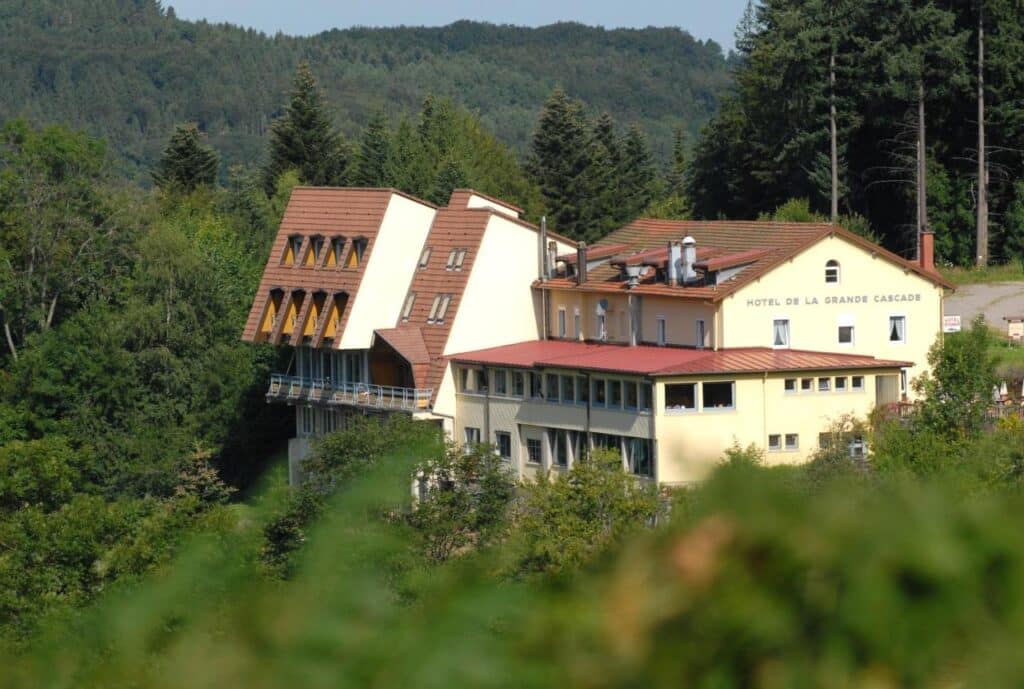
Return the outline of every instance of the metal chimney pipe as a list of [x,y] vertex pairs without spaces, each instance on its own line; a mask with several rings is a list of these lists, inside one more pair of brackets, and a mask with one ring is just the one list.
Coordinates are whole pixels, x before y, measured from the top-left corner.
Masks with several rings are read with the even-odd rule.
[[542,216],[540,223],[540,228],[538,236],[538,251],[539,277],[541,281],[546,281],[548,278],[546,246],[547,246],[547,229],[546,216]]
[[680,276],[680,284],[695,281],[697,276],[695,268],[696,258],[696,241],[692,236],[688,236],[683,239],[682,246],[682,273]]
[[557,243],[553,240],[548,242],[548,248],[547,257],[548,261],[547,266],[547,274],[548,278],[552,277],[556,265],[557,257]]
[[682,252],[681,245],[677,242],[672,241],[668,243],[668,255],[666,271],[666,281],[668,285],[673,286],[681,284],[681,272]]

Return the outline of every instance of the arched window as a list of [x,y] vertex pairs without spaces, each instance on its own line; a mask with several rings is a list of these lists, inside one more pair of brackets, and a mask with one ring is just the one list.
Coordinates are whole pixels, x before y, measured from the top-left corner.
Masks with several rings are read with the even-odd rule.
[[840,265],[838,261],[834,260],[830,260],[826,262],[825,271],[825,283],[838,283],[840,274]]

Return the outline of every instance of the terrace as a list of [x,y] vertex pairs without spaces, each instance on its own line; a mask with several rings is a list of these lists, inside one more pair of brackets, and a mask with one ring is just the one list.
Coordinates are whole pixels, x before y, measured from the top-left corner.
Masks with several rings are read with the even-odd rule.
[[337,383],[328,378],[315,378],[294,376],[283,374],[272,374],[266,398],[270,401],[286,402],[291,404],[301,402],[328,405],[340,405],[371,409],[410,411],[423,411],[429,408],[434,389],[411,388],[388,386],[357,382],[351,383]]

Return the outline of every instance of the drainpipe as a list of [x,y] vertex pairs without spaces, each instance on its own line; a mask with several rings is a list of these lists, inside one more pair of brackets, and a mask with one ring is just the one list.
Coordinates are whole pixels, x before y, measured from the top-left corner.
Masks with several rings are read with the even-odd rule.
[[651,397],[650,404],[651,408],[650,417],[650,435],[654,482],[657,488],[660,480],[660,459],[658,451],[658,447],[656,431],[656,413],[657,409],[656,400],[657,393],[656,382],[654,379],[649,379],[651,386]]
[[540,226],[538,244],[538,257],[541,286],[541,323],[542,327],[541,336],[542,341],[548,339],[548,319],[549,299],[548,290],[542,285],[548,280],[547,257],[547,227],[546,216],[542,216]]
[[490,429],[490,410],[491,388],[492,385],[491,370],[484,366],[483,370],[487,378],[488,384],[485,394],[484,417],[484,436],[483,443],[490,443],[491,434]]

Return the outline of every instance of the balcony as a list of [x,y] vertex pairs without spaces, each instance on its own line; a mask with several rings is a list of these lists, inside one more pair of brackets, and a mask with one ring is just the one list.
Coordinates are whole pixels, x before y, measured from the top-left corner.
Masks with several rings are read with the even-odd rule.
[[365,383],[351,383],[337,384],[328,379],[317,379],[292,376],[281,374],[272,374],[267,396],[268,401],[282,401],[290,403],[312,403],[328,405],[341,405],[372,409],[413,411],[422,411],[428,409],[433,390],[384,386]]

